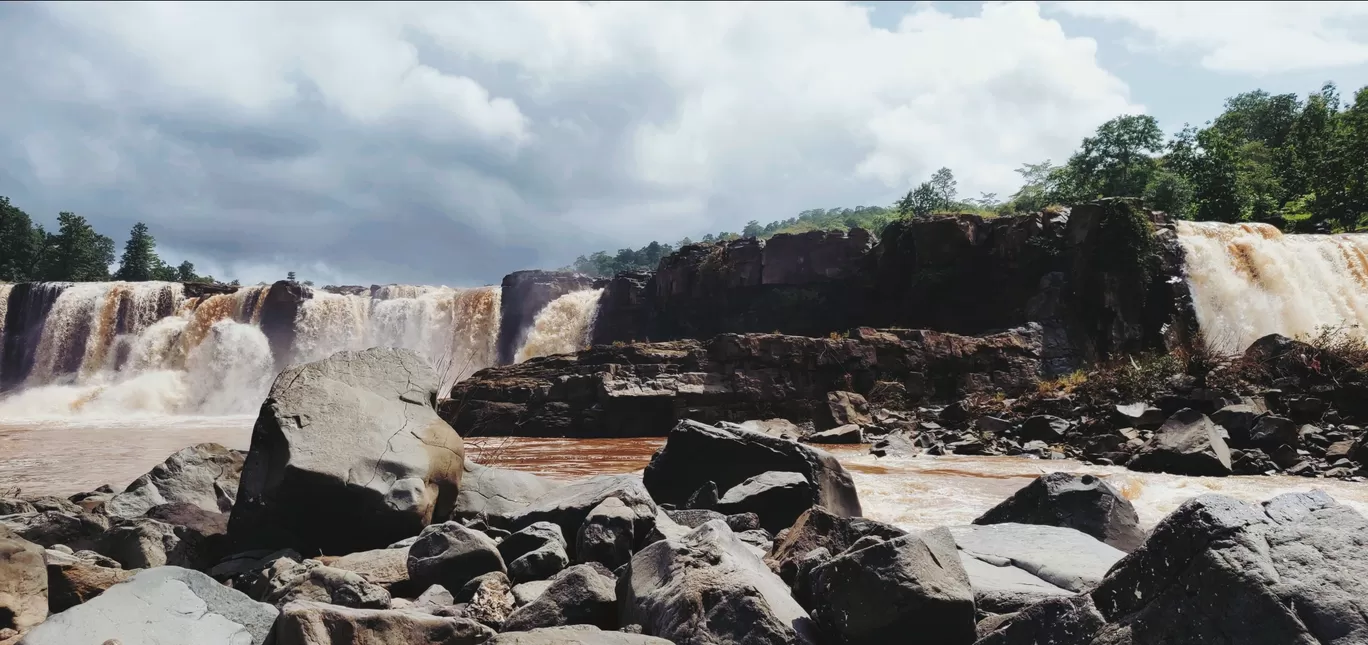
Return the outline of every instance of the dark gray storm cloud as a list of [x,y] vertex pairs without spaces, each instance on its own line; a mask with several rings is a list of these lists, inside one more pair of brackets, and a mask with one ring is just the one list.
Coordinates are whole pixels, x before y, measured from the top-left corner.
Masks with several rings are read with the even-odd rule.
[[[0,193],[47,223],[61,210],[76,211],[120,242],[135,220],[149,223],[169,261],[187,258],[219,277],[268,281],[291,270],[319,282],[491,283],[513,269],[563,266],[582,253],[741,227],[747,219],[784,219],[805,208],[884,203],[938,166],[952,165],[966,189],[1009,191],[1020,162],[1063,156],[1085,131],[1131,106],[1124,85],[1096,65],[1092,41],[1068,36],[1031,3],[989,8],[964,18],[919,8],[892,31],[871,27],[865,10],[842,4],[434,4],[8,4],[0,4]],[[965,39],[992,41],[995,47],[963,53]]]

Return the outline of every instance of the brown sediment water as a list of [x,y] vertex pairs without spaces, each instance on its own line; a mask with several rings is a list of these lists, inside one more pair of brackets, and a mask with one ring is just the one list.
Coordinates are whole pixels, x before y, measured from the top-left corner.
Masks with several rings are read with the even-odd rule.
[[[1142,524],[1150,526],[1187,499],[1206,493],[1226,494],[1252,503],[1283,493],[1319,488],[1368,515],[1368,484],[1282,476],[1211,478],[1132,472],[1120,467],[1096,466],[1070,460],[1040,460],[1017,457],[946,456],[942,457],[876,458],[867,453],[867,446],[826,446],[848,468],[857,487],[866,516],[911,530],[967,523],[1043,473],[1058,471],[1093,474],[1110,482],[1135,504]],[[112,421],[84,420],[8,422],[0,419],[0,493],[18,487],[26,494],[67,495],[108,483],[118,487],[125,486],[180,448],[207,441],[239,449],[248,448],[254,416],[224,417],[153,417]],[[564,481],[595,475],[641,472],[664,438],[612,439],[468,438],[466,455],[485,464],[521,470]]]

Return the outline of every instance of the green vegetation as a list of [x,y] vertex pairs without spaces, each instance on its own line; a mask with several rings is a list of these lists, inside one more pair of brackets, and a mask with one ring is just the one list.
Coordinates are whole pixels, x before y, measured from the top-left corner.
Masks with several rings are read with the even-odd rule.
[[[1297,232],[1338,232],[1368,229],[1368,86],[1356,92],[1352,102],[1342,106],[1336,86],[1330,83],[1303,99],[1294,94],[1272,95],[1259,89],[1227,99],[1223,113],[1200,129],[1186,125],[1167,141],[1154,117],[1124,114],[1101,125],[1062,166],[1048,160],[1021,165],[1022,187],[1004,201],[989,193],[974,199],[960,199],[952,170],[943,167],[888,207],[870,206],[807,210],[796,217],[763,225],[749,220],[740,234],[726,232],[702,237],[703,244],[746,237],[762,239],[781,233],[864,228],[879,234],[892,220],[948,213],[971,213],[987,217],[1047,210],[1104,197],[1138,197],[1147,207],[1179,218],[1231,222],[1264,220]],[[686,238],[675,245],[652,243],[639,250],[622,249],[615,255],[602,252],[580,257],[570,269],[599,277],[625,270],[655,269],[660,257],[693,241]],[[1137,231],[1116,231],[1122,238]]]
[[[115,259],[115,244],[112,239],[97,232],[84,217],[68,212],[58,214],[58,232],[49,232],[40,224],[35,224],[27,213],[12,204],[8,198],[0,196],[0,282],[51,281],[99,281],[111,279],[109,268]],[[155,252],[155,239],[145,224],[139,222],[132,229],[113,279],[128,281],[158,280],[192,282],[213,282],[213,277],[196,275],[192,262],[185,261],[174,267],[163,262]]]

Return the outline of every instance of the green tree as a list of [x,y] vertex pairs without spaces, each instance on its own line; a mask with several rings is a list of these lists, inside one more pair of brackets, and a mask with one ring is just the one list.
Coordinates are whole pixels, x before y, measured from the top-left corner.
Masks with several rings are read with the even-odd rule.
[[1023,183],[1020,189],[1010,197],[1014,210],[1026,212],[1037,212],[1058,200],[1058,190],[1061,172],[1061,167],[1053,165],[1048,159],[1039,163],[1026,163],[1015,170],[1022,178]]
[[1094,136],[1085,138],[1079,151],[1069,159],[1067,166],[1073,184],[1071,197],[1075,200],[1085,200],[1100,196],[1141,196],[1157,164],[1152,154],[1163,150],[1164,138],[1155,118],[1147,115],[1126,115],[1112,119],[1099,127]]
[[292,282],[296,281],[296,273],[293,271],[288,271],[287,274],[286,280]]
[[84,218],[69,212],[61,212],[58,217],[58,232],[47,236],[43,257],[42,279],[46,280],[75,282],[107,280],[109,276],[109,266],[114,260],[114,244],[113,240],[96,232]]
[[137,222],[131,230],[120,260],[120,265],[114,276],[117,280],[138,282],[161,279],[165,272],[159,270],[163,263],[155,252],[156,242],[145,223]]
[[745,226],[742,231],[742,236],[748,238],[760,238],[764,230],[757,220],[750,220]]
[[949,168],[943,167],[933,173],[930,183],[934,196],[934,210],[947,210],[952,208],[955,202],[957,194],[957,182],[954,178],[953,173]]
[[1151,179],[1145,190],[1144,199],[1146,204],[1151,208],[1162,211],[1174,217],[1185,218],[1189,216],[1189,211],[1193,198],[1193,188],[1188,179],[1177,173],[1167,169],[1161,169],[1152,175]]
[[45,246],[46,234],[41,226],[35,226],[27,213],[11,204],[7,197],[0,196],[0,281],[9,282],[21,282],[41,279],[39,273],[43,250]]

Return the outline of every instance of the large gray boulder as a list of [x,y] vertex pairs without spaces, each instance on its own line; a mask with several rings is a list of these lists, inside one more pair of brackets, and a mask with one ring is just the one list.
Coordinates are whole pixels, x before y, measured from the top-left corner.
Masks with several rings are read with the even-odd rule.
[[273,633],[273,645],[403,645],[412,644],[477,645],[488,642],[494,635],[493,630],[471,619],[439,616],[423,612],[407,610],[359,609],[301,600],[287,604],[282,610]]
[[[561,485],[512,515],[510,519],[512,530],[520,530],[539,522],[550,522],[559,526],[564,537],[578,536],[580,527],[592,510],[611,497],[615,497],[629,509],[633,517],[634,536],[646,536],[652,529],[658,509],[650,494],[643,485],[641,479],[631,475],[602,475],[588,479]],[[572,540],[567,546],[570,550],[575,546]]]
[[539,628],[578,624],[589,624],[605,629],[614,629],[618,627],[617,599],[615,590],[616,580],[606,571],[592,564],[583,564],[573,566],[556,575],[538,596],[515,610],[504,624],[504,631],[523,631]]
[[490,640],[488,645],[671,645],[670,641],[656,637],[611,631],[603,631],[590,625],[575,625],[569,626],[536,629],[528,631],[507,631]]
[[274,607],[254,601],[242,593],[222,585],[205,574],[177,567],[158,567],[140,572],[125,582],[111,586],[103,593],[85,603],[53,616],[27,634],[23,641],[25,645],[101,645],[111,640],[140,645],[260,645],[265,642],[278,613]]
[[130,518],[142,515],[154,507],[177,502],[189,503],[207,511],[216,513],[229,511],[236,497],[239,480],[245,459],[241,453],[214,443],[204,443],[182,449],[129,485],[125,491],[114,496],[104,504],[105,511],[109,516]]
[[1131,552],[1142,543],[1146,535],[1139,525],[1138,516],[1132,504],[1114,487],[1104,480],[1092,475],[1057,472],[1041,476],[974,520],[974,524],[982,525],[1008,523],[1037,524],[1076,529],[1125,552]]
[[825,632],[835,636],[835,641],[848,645],[873,645],[906,641],[914,635],[917,641],[942,645],[968,645],[976,640],[975,605],[969,578],[956,555],[954,540],[944,528],[882,541],[877,538],[866,538],[850,550],[813,569],[810,574],[812,597],[816,599],[813,617]]
[[110,525],[109,519],[103,515],[88,513],[78,510],[74,512],[54,510],[44,510],[0,516],[0,528],[7,529],[27,541],[46,547],[62,544],[76,550],[93,548]]
[[724,522],[715,520],[706,523],[681,538],[655,542],[638,552],[620,575],[617,591],[621,624],[640,624],[644,633],[684,644],[703,643],[722,645],[814,644],[818,640],[813,622],[805,610],[794,600],[784,582],[767,568],[763,561],[738,539]]
[[485,534],[452,521],[426,527],[408,551],[407,567],[410,580],[421,589],[438,583],[448,589],[459,589],[474,578],[490,572],[506,573],[507,569],[495,542]]
[[791,526],[798,517],[813,506],[813,488],[805,476],[797,472],[769,471],[750,478],[726,491],[717,504],[717,510],[725,514],[754,513],[759,519],[761,527],[774,534]]
[[841,516],[856,517],[862,513],[856,489],[849,474],[833,455],[795,442],[744,429],[723,429],[684,419],[671,431],[664,446],[654,454],[643,475],[643,482],[656,502],[673,504],[683,507],[693,493],[708,482],[714,482],[719,491],[725,491],[769,470],[800,473],[811,485],[812,505],[820,505]]
[[592,510],[581,525],[576,541],[576,559],[578,563],[599,562],[611,570],[626,563],[632,556],[636,541],[634,533],[637,514],[616,497],[609,497]]
[[492,526],[507,527],[511,517],[526,507],[533,501],[557,488],[562,484],[526,472],[485,466],[466,459],[459,493],[451,515],[453,519],[485,518]]
[[1318,491],[1281,495],[1258,506],[1215,494],[1190,499],[1158,524],[1144,545],[1117,563],[1092,593],[1039,603],[1023,611],[980,641],[984,645],[1026,645],[1036,643],[1111,645],[1164,645],[1176,643],[1239,643],[1243,645],[1347,645],[1368,642],[1368,562],[1362,557],[1368,522],[1363,516]]
[[297,600],[307,600],[348,607],[380,609],[388,608],[391,600],[390,593],[382,587],[368,581],[357,573],[324,565],[314,560],[296,561],[283,557],[273,562],[271,567],[261,572],[247,591],[252,598],[280,607]]
[[23,632],[44,620],[48,613],[49,584],[42,547],[19,537],[0,527],[0,631],[7,629]]
[[319,559],[322,563],[331,567],[357,573],[366,581],[383,586],[390,587],[407,583],[409,579],[407,567],[408,548],[390,548],[363,551],[342,556],[326,556]]
[[1069,595],[1083,591],[1099,584],[1108,571],[1125,553],[1075,529],[1031,524],[1004,523],[981,526],[961,526],[949,528],[958,547],[961,561],[970,578],[978,610],[994,613],[1009,613],[1048,597]]
[[449,515],[457,497],[464,463],[462,439],[435,413],[434,405],[439,379],[427,362],[409,349],[377,348],[340,352],[324,360],[288,368],[277,377],[257,419],[228,533],[239,548],[291,546],[307,553],[342,554],[384,546],[413,535],[433,521]]
[[1153,436],[1127,464],[1128,468],[1138,471],[1200,476],[1226,476],[1232,473],[1231,457],[1228,446],[1220,435],[1219,427],[1203,414],[1190,408],[1185,408],[1174,413]]

